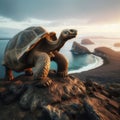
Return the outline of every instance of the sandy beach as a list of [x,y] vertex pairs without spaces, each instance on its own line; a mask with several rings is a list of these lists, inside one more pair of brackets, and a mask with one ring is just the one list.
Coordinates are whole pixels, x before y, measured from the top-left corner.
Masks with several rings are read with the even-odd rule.
[[[101,83],[110,83],[108,82],[112,83],[115,82],[120,83],[120,53],[113,50],[109,48],[105,47],[102,47],[95,49],[100,52],[98,53],[104,53],[104,55],[108,56],[103,58],[104,60],[104,64],[101,66],[97,68],[87,71],[86,71],[79,73],[75,73],[74,75],[78,77],[82,80],[91,79],[89,80],[95,81]],[[99,54],[94,53],[97,55]]]

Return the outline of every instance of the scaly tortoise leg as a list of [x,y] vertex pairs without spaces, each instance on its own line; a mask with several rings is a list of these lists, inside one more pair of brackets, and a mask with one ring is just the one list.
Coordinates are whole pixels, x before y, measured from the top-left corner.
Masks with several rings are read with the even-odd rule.
[[12,71],[12,70],[7,67],[5,67],[5,80],[13,80],[14,78]]
[[49,55],[43,52],[35,52],[34,55],[34,60],[35,70],[33,72],[34,79],[40,80],[41,87],[42,86],[49,86],[52,82],[52,81],[49,77],[48,79],[48,75],[50,68],[50,57],[48,56]]
[[52,53],[56,56],[55,57],[51,59],[56,62],[58,66],[58,68],[57,72],[58,76],[63,77],[67,76],[68,72],[68,62],[66,58],[61,54],[57,51],[56,51]]

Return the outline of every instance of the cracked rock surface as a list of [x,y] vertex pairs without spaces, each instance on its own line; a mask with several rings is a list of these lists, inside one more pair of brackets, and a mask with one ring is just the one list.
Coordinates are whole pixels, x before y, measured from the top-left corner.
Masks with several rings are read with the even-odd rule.
[[48,87],[43,87],[39,86],[39,81],[32,80],[28,77],[27,77],[23,75],[18,77],[13,81],[0,81],[0,120],[54,120],[106,120],[119,120],[120,116],[120,106],[119,95],[117,96],[112,95],[111,93],[113,93],[111,87],[107,86],[107,88],[104,86],[88,80],[85,82],[83,82],[79,79],[75,77],[70,75],[64,78],[62,78],[55,76],[51,76],[53,83]]

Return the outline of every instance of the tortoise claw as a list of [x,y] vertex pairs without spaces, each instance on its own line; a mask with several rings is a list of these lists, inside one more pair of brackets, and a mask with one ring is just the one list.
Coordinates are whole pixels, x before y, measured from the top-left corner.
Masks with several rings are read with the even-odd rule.
[[40,87],[49,87],[52,83],[53,85],[53,82],[50,78],[46,77],[48,78],[43,78],[39,79],[39,83],[38,81],[35,86]]

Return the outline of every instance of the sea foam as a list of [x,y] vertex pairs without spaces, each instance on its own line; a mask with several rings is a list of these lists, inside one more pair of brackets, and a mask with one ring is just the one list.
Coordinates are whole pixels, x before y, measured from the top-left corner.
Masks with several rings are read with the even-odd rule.
[[94,55],[91,55],[95,58],[95,62],[86,66],[79,68],[81,69],[69,71],[68,74],[76,73],[80,73],[81,72],[90,70],[100,67],[102,64],[103,66],[103,62],[104,63],[102,58]]

